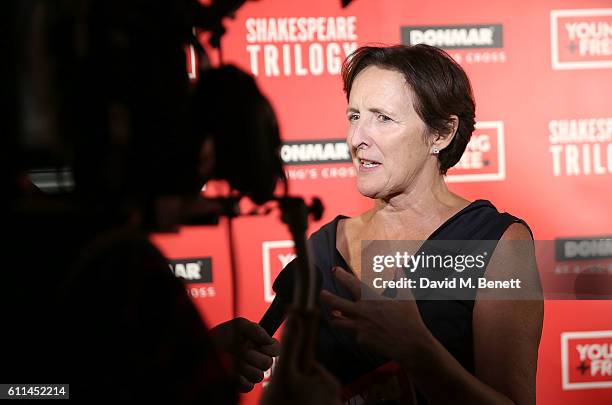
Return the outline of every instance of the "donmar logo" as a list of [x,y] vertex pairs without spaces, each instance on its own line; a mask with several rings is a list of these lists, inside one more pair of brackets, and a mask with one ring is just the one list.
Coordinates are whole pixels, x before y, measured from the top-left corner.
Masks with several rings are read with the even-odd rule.
[[492,181],[504,180],[506,176],[505,169],[505,159],[504,126],[502,121],[476,122],[475,130],[471,137],[466,149],[461,159],[456,166],[450,169],[446,178],[446,182],[469,182]]
[[448,50],[449,54],[460,64],[480,64],[505,63],[507,58],[503,46],[503,24],[480,24],[478,25],[452,25],[430,26],[407,26],[401,27],[401,38],[402,44],[409,45],[426,44]]
[[271,303],[274,299],[275,295],[272,288],[273,282],[284,267],[296,257],[294,250],[294,242],[291,240],[284,240],[280,241],[266,241],[262,243],[263,276],[264,286],[264,300]]
[[[356,174],[352,161],[348,145],[344,139],[328,139],[320,141],[294,141],[286,142],[282,145],[280,153],[282,159],[286,167],[286,171],[287,177],[291,180],[307,180],[341,178],[353,178]],[[290,166],[311,166],[309,167],[300,167],[296,168]]]
[[[553,275],[560,276],[554,282],[556,290],[569,292],[578,299],[612,299],[612,235],[594,235],[577,238],[555,238],[554,243],[554,265]],[[549,254],[552,260],[552,249]]]
[[503,47],[502,24],[490,24],[488,25],[480,25],[458,26],[454,25],[444,26],[407,26],[401,27],[402,43],[408,45],[414,45],[423,43],[441,48],[448,49],[485,48],[499,48]]
[[569,390],[603,388],[612,388],[612,330],[605,331],[565,332],[561,334],[562,385],[564,390]]
[[168,262],[170,269],[175,276],[182,279],[188,283],[213,283],[212,272],[212,260],[209,256],[204,258],[190,258],[169,260]]
[[556,70],[602,68],[612,68],[612,9],[578,9],[574,10],[551,10],[550,17],[551,41],[551,52],[552,68]]
[[612,258],[612,237],[602,237],[598,238],[564,239],[556,239],[555,243],[556,261],[562,261],[587,260],[598,259],[605,259]]
[[297,165],[327,163],[342,162],[351,162],[351,158],[348,146],[344,139],[331,139],[323,141],[308,141],[286,142],[282,145],[280,154],[285,165]]

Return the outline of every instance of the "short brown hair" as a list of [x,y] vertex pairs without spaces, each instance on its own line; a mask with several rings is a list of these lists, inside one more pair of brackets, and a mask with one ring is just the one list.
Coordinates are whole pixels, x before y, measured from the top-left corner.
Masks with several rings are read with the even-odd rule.
[[343,87],[348,100],[353,82],[358,74],[367,67],[374,66],[400,72],[416,96],[414,109],[431,131],[448,133],[451,124],[450,115],[456,115],[459,119],[458,127],[454,138],[450,144],[440,152],[438,157],[440,173],[444,174],[460,160],[474,129],[475,121],[475,105],[470,81],[462,68],[444,50],[423,44],[409,46],[402,45],[388,46],[366,46],[358,48],[344,62],[342,70]]

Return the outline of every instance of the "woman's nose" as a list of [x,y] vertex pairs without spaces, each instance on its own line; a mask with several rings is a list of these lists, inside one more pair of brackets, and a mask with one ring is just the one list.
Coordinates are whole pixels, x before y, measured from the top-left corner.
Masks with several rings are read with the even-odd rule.
[[371,140],[369,126],[367,122],[361,120],[350,126],[349,132],[349,138],[350,146],[356,149],[366,147],[371,144]]

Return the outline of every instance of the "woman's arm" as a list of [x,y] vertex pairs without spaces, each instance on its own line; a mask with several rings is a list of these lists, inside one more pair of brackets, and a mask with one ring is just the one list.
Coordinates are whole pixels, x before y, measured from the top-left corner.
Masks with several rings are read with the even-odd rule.
[[[535,404],[535,376],[537,364],[537,352],[542,328],[543,308],[541,300],[495,300],[477,296],[473,316],[474,345],[476,377],[465,370],[428,330],[422,321],[414,300],[385,300],[352,302],[335,296],[325,291],[321,296],[332,308],[333,321],[337,326],[350,328],[356,332],[358,342],[382,355],[397,360],[410,375],[415,385],[432,403],[501,404]],[[518,278],[533,288],[535,283],[539,286],[532,243],[505,243],[503,249],[495,250],[486,275],[488,279],[499,279]],[[528,230],[524,225],[516,224],[508,228],[501,240],[531,240]],[[335,272],[338,279],[359,298],[361,286],[358,280],[346,272],[340,270]]]
[[473,314],[473,323],[475,363],[476,376],[488,385],[505,394],[517,404],[535,404],[537,362],[539,345],[542,331],[544,307],[541,297],[541,287],[535,257],[531,235],[529,231],[524,225],[517,223],[510,226],[502,237],[488,267],[486,275],[488,279],[500,279],[519,278],[522,283],[522,294],[518,300],[496,300],[480,299],[478,295]]

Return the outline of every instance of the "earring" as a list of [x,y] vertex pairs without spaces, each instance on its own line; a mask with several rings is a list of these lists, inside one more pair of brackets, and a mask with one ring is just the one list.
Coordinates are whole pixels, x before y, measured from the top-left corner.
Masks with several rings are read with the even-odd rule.
[[439,154],[440,151],[435,145],[432,149],[432,154],[436,155]]

